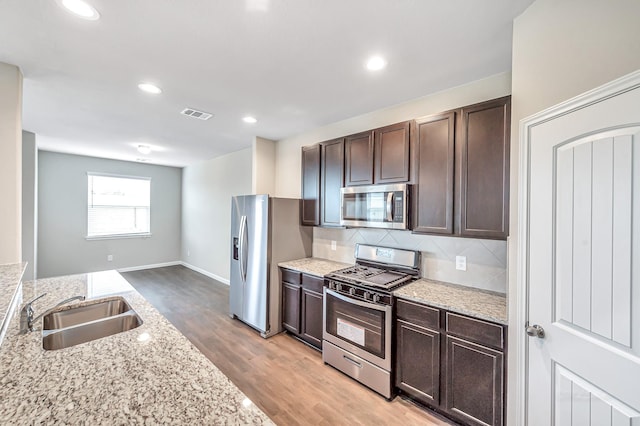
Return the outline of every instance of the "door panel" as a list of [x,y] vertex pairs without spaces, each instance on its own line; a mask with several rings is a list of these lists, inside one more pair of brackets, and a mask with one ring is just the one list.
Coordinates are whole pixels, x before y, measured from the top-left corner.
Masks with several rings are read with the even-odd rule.
[[[232,197],[231,228],[231,244],[234,244],[234,238],[237,238],[238,250],[238,260],[231,257],[230,268],[230,291],[229,295],[230,313],[241,318],[243,314],[244,281],[242,276],[240,263],[241,255],[240,226],[244,209],[244,203],[245,197]],[[231,254],[234,250],[232,245]]]
[[245,206],[247,243],[245,248],[247,257],[245,290],[243,300],[243,320],[263,332],[268,331],[267,316],[268,272],[267,265],[268,219],[269,212],[268,195],[246,196]]
[[637,189],[640,184],[640,78],[640,73],[626,80],[627,88],[618,82],[583,97],[524,123],[526,171],[523,187],[527,208],[525,219],[526,239],[525,280],[528,292],[528,323],[540,325],[545,331],[544,338],[531,337],[527,341],[527,382],[526,418],[528,425],[603,424],[639,425],[640,397],[636,384],[640,382],[640,272],[640,200]]
[[555,244],[556,250],[556,318],[565,323],[626,346],[630,345],[630,311],[628,307],[631,294],[631,236],[633,231],[631,221],[633,196],[631,188],[632,176],[633,142],[630,134],[598,139],[594,134],[594,139],[590,138],[562,146],[556,151],[556,214],[557,231]]
[[622,402],[612,395],[605,392],[584,380],[559,364],[555,364],[555,395],[555,404],[558,409],[555,414],[555,425],[579,425],[608,426],[627,425],[634,426],[640,423],[640,413]]

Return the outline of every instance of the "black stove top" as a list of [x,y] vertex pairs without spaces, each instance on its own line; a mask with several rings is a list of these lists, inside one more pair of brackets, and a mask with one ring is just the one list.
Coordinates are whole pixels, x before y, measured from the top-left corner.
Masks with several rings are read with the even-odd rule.
[[328,278],[366,287],[372,287],[385,290],[391,290],[413,279],[411,275],[405,273],[362,265],[357,265],[336,271],[328,275]]

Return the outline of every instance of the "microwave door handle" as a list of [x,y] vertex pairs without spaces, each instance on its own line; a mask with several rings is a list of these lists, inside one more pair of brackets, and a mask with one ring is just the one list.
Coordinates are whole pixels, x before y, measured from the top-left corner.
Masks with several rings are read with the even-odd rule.
[[387,194],[386,207],[386,221],[389,222],[393,222],[393,213],[394,207],[393,209],[394,201],[394,192],[390,192]]

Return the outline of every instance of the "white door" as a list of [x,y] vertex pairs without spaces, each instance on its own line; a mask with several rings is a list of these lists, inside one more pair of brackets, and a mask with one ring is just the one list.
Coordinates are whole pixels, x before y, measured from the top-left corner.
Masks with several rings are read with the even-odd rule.
[[523,126],[526,190],[525,244],[523,249],[527,263],[523,270],[528,292],[526,320],[544,329],[544,335],[526,338],[525,418],[529,426],[538,425],[640,425],[640,73],[635,73],[524,122]]

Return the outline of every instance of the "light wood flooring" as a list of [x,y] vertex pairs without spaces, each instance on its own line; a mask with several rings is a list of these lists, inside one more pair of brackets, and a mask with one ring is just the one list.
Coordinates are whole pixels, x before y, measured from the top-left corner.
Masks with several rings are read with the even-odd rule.
[[228,316],[228,286],[182,266],[172,266],[161,268],[122,273],[126,279],[208,358],[278,425],[448,425],[451,424],[398,396],[390,402],[336,370],[324,364],[320,353],[283,332],[266,340],[248,326]]

